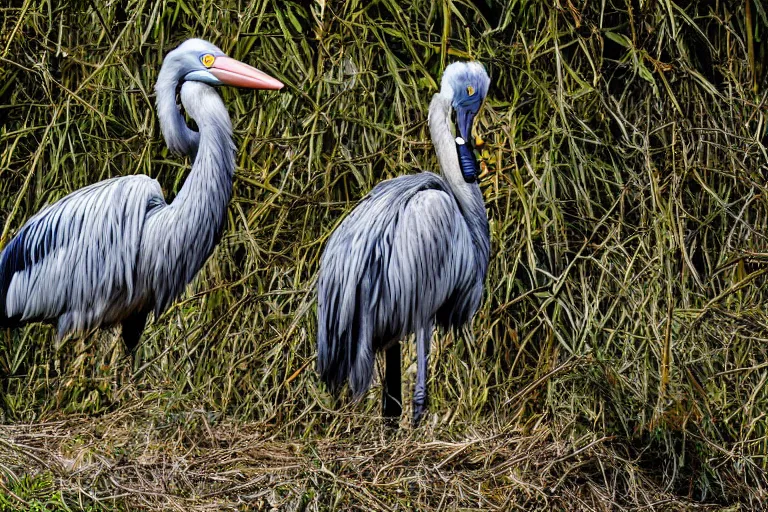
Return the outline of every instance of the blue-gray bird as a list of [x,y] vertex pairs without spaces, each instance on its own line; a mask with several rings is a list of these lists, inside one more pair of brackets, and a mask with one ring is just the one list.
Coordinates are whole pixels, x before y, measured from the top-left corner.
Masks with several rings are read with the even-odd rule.
[[[428,172],[391,179],[378,184],[343,221],[330,237],[321,259],[317,289],[318,295],[318,373],[331,390],[337,392],[347,381],[354,398],[360,398],[371,384],[376,352],[385,351],[385,380],[383,392],[383,413],[385,417],[399,417],[401,413],[401,358],[399,341],[413,332],[417,336],[417,379],[413,400],[413,423],[418,424],[426,408],[428,358],[434,325],[456,329],[470,322],[481,301],[490,252],[489,226],[482,195],[477,180],[479,169],[473,150],[472,128],[474,119],[487,93],[490,80],[483,66],[475,61],[450,64],[444,71],[440,92],[434,95],[429,108],[429,129],[443,176]],[[455,118],[456,132],[452,130],[452,113]]]
[[[159,121],[167,146],[175,152],[190,155],[194,160],[190,174],[172,204],[166,204],[158,181],[144,175],[112,178],[75,191],[31,217],[0,254],[0,327],[14,327],[28,322],[43,321],[57,324],[59,339],[70,333],[122,324],[122,335],[128,352],[132,353],[140,338],[150,311],[157,317],[172,304],[205,263],[220,238],[232,189],[235,155],[231,123],[226,107],[213,86],[225,84],[254,89],[281,89],[283,84],[263,72],[229,57],[211,43],[198,39],[189,39],[167,54],[163,62],[155,89]],[[190,129],[175,100],[179,85],[181,103],[189,116],[197,123],[198,131]]]

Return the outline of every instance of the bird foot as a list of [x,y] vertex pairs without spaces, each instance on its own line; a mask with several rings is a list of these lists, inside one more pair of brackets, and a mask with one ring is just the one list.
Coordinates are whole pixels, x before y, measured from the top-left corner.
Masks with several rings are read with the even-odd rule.
[[414,428],[418,427],[426,411],[426,405],[423,403],[418,403],[414,402],[413,407],[413,412],[412,425]]

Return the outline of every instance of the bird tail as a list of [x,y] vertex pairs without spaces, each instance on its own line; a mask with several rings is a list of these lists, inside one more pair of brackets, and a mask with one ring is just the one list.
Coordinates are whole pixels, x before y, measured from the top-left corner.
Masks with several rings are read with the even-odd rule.
[[[330,390],[336,394],[347,380],[351,391],[356,399],[361,397],[370,387],[375,361],[375,351],[373,345],[373,312],[371,307],[370,286],[370,278],[365,275],[356,286],[349,282],[349,276],[345,276],[338,282],[328,282],[321,277],[318,287],[318,350],[317,371]],[[352,300],[345,300],[346,286],[355,286],[355,292]]]
[[7,311],[7,295],[14,272],[23,270],[25,261],[23,251],[23,236],[19,235],[10,241],[0,254],[0,328],[7,328],[16,327],[19,323],[19,316],[9,318]]

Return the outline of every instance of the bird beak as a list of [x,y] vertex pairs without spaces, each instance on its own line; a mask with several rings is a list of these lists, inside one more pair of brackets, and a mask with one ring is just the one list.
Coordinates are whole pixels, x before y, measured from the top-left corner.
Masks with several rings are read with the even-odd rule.
[[284,84],[278,80],[255,68],[230,57],[224,56],[217,56],[208,71],[224,84],[239,87],[254,89],[258,89],[279,90],[283,88]]
[[[473,149],[474,144],[469,144],[473,139],[471,134],[473,122],[477,112],[467,109],[457,108],[457,130],[460,136],[456,138],[457,150],[461,169],[465,182],[470,183],[474,183],[479,175],[479,166]],[[483,140],[478,138],[481,142]]]

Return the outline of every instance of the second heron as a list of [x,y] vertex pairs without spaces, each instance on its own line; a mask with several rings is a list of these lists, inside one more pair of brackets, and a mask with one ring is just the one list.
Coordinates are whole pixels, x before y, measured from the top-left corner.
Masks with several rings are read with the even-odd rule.
[[[434,323],[444,328],[457,328],[470,322],[480,303],[489,260],[490,243],[489,226],[482,195],[477,182],[478,164],[471,146],[473,121],[486,96],[490,80],[483,66],[476,62],[458,62],[448,66],[443,75],[440,93],[434,94],[429,110],[429,129],[443,176],[427,172],[391,179],[378,184],[344,220],[330,238],[322,256],[318,285],[318,372],[332,391],[338,391],[346,381],[357,399],[370,388],[376,352],[386,351],[386,374],[383,392],[383,414],[390,417],[401,415],[401,369],[400,340],[412,333],[417,335],[417,380],[413,400],[413,423],[418,424],[426,409],[428,359]],[[451,130],[452,114],[456,124],[456,134]]]

